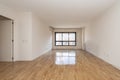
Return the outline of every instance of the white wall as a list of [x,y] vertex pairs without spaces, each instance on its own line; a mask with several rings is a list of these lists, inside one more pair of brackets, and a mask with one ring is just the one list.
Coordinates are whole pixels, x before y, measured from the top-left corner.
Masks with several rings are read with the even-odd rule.
[[19,60],[21,61],[22,59],[22,61],[27,60],[32,60],[32,13],[30,12],[21,12],[19,15],[19,53],[20,51],[18,59]]
[[19,15],[19,47],[20,45],[19,49],[20,53],[18,59],[20,61],[25,61],[32,60],[38,57],[42,54],[46,52],[51,49],[52,44],[50,43],[52,43],[51,40],[51,32],[49,30],[49,26],[44,23],[40,20],[39,16],[38,16],[35,14],[31,12],[21,12]]
[[14,58],[16,61],[19,55],[19,29],[18,22],[19,24],[18,19],[18,15],[19,11],[16,11],[4,5],[0,4],[0,15],[2,15],[6,17],[10,18],[14,20],[14,34],[15,32],[14,37]]
[[14,60],[16,61],[31,60],[32,60],[32,35],[31,37],[32,33],[32,14],[31,12],[27,12],[14,10],[11,8],[7,6],[0,4],[0,15],[10,18],[10,19],[14,20]]
[[12,21],[10,20],[1,20],[0,23],[0,61],[12,61]]
[[[32,12],[29,12],[14,10],[11,8],[4,5],[0,4],[0,15],[2,15],[11,19],[14,20],[14,57],[15,61],[34,60],[33,59],[37,57],[38,57],[38,56],[51,48],[51,38],[50,34],[51,34],[49,31],[49,27],[39,20],[38,21],[38,16],[34,17]],[[38,45],[37,43],[38,41]],[[32,39],[33,38],[35,39]]]
[[86,28],[86,50],[97,56],[102,59],[117,67],[118,68],[120,68],[120,0],[118,0],[118,2],[111,8],[105,12],[93,21],[93,22],[90,27]]
[[33,59],[34,59],[38,57],[42,54],[50,50],[51,50],[52,46],[52,32],[50,32],[49,27],[49,26],[42,22],[39,17],[34,14],[32,14],[32,55]]
[[39,16],[38,16],[35,14],[31,12],[23,12],[18,16],[20,17],[19,20],[20,20],[19,23],[20,29],[19,27],[20,31],[20,53],[19,58],[20,62],[22,59],[22,61],[27,60],[32,60],[38,57],[42,54],[50,50],[52,45],[52,41],[51,38],[52,36],[50,31],[49,30],[49,26],[44,23],[40,20]]
[[[82,49],[82,28],[73,28],[69,29],[65,28],[55,28],[53,31],[52,36],[53,34],[53,39],[52,40],[53,42],[52,49]],[[55,32],[76,32],[76,39],[77,43],[76,44],[78,45],[74,46],[55,46]]]

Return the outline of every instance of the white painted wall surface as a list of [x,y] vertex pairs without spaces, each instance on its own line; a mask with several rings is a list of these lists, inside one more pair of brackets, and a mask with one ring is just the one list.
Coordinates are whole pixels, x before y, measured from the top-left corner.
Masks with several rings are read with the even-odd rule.
[[30,12],[23,12],[19,14],[19,33],[20,31],[19,36],[19,41],[20,39],[19,45],[20,47],[19,48],[20,52],[19,57],[18,57],[20,61],[23,60],[21,61],[28,60],[32,60],[32,13]]
[[10,20],[1,20],[0,23],[0,61],[12,61],[12,21]]
[[87,35],[86,44],[86,50],[90,52],[100,58],[108,62],[116,67],[120,69],[120,1],[118,0],[118,2],[111,8],[107,11],[102,14],[102,15],[95,19],[90,27],[86,28],[86,37]]
[[49,29],[49,26],[47,25],[43,22],[42,22],[38,16],[34,14],[32,14],[32,58],[34,59],[38,57],[48,51],[51,50],[52,46],[52,33]]
[[[39,20],[38,21],[38,16],[36,17],[32,17],[32,12],[28,12],[22,11],[13,10],[13,9],[4,5],[0,4],[0,15],[2,15],[6,17],[10,18],[14,20],[14,57],[15,61],[19,61],[32,60],[37,57],[40,57],[38,56],[51,48],[51,38],[50,34],[51,34],[49,31],[49,27],[43,23]],[[38,44],[35,42],[31,41],[33,40],[38,42]],[[39,30],[36,32],[34,31]],[[31,43],[33,42],[33,44]],[[32,20],[33,19],[35,20]],[[32,37],[33,36],[35,37]],[[33,38],[35,39],[32,39]]]
[[19,13],[18,15],[19,11],[14,10],[11,8],[4,5],[0,4],[0,15],[2,15],[6,17],[10,18],[14,20],[14,59],[15,61],[18,60],[19,52],[20,52],[19,49],[19,20],[18,22],[19,18],[18,19]]

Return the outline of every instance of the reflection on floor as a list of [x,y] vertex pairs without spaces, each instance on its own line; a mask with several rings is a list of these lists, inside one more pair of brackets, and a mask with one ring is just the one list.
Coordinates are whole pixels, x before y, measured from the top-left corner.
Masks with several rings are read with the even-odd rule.
[[57,52],[56,53],[56,58],[55,63],[58,65],[72,65],[73,63],[73,65],[77,62],[75,61],[76,59],[76,55],[75,51],[59,51]]
[[0,62],[0,80],[120,80],[120,70],[119,70],[115,68],[109,64],[99,59],[92,55],[87,52],[80,50],[53,50],[41,56],[37,59],[33,61],[24,62],[20,62],[10,63]]

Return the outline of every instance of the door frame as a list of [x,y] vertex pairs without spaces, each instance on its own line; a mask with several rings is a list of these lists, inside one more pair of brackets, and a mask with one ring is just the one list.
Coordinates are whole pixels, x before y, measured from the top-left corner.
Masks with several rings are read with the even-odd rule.
[[6,20],[10,20],[11,22],[11,26],[12,24],[11,29],[11,40],[12,38],[11,45],[11,61],[14,62],[15,61],[14,58],[14,20],[5,16],[1,15],[0,16],[1,17],[2,17]]
[[12,31],[11,29],[12,33],[11,32],[12,36],[12,47],[11,45],[12,51],[11,49],[12,54],[11,52],[12,56],[11,55],[12,59],[12,62],[14,62],[14,20],[10,20],[12,21]]

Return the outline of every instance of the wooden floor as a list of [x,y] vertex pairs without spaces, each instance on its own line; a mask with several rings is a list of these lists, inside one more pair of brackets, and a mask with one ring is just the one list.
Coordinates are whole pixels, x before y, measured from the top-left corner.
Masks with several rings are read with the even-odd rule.
[[22,62],[8,63],[4,63],[0,62],[0,80],[120,80],[120,70],[117,69],[108,64],[101,60],[88,53],[84,51],[78,50],[74,51],[60,50],[53,51],[46,53],[48,54],[43,55],[37,59],[31,62]]

